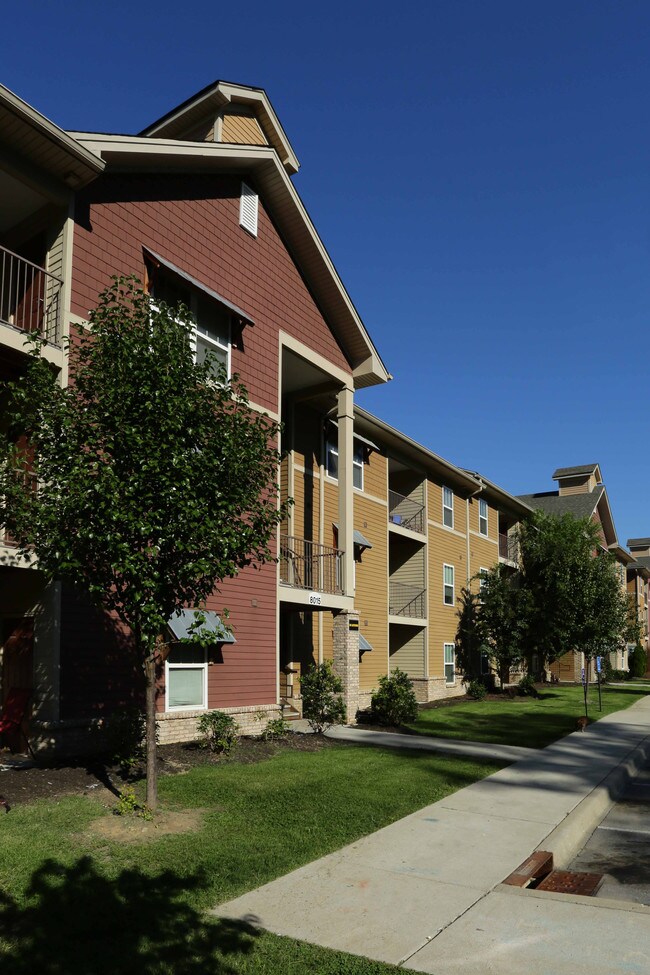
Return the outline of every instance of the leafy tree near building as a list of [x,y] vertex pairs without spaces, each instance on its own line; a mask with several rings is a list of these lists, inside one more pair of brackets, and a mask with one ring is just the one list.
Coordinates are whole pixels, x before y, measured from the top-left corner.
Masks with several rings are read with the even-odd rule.
[[[71,384],[63,389],[35,340],[25,375],[9,386],[8,429],[0,442],[0,493],[6,498],[0,519],[26,553],[32,553],[45,578],[61,578],[86,593],[93,603],[116,616],[129,629],[146,677],[147,804],[154,809],[157,801],[155,725],[156,672],[165,654],[161,640],[171,614],[183,607],[201,608],[223,578],[235,576],[242,567],[272,559],[270,542],[284,511],[277,505],[278,425],[249,407],[246,390],[236,376],[229,382],[215,358],[196,363],[192,347],[194,326],[185,307],[154,307],[135,279],[115,279],[69,348]],[[14,446],[28,436],[29,450]],[[195,639],[203,643],[207,637],[198,630]]]
[[479,614],[481,635],[491,662],[497,672],[502,687],[510,681],[510,672],[519,666],[523,657],[531,605],[529,592],[521,585],[521,579],[504,565],[497,565],[482,576]]
[[534,654],[545,664],[550,664],[570,650],[582,651],[589,660],[600,655],[606,655],[634,637],[634,622],[631,617],[628,597],[620,585],[614,557],[603,549],[598,525],[588,518],[577,519],[567,514],[559,519],[537,511],[533,520],[520,528],[521,586],[529,593],[528,622],[525,638],[525,654],[529,665]]

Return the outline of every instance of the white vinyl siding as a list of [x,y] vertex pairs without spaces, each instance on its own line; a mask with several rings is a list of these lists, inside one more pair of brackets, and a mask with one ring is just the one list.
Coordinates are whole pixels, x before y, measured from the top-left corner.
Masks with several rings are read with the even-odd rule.
[[258,233],[258,209],[259,203],[257,193],[249,186],[242,181],[241,187],[240,208],[240,225],[251,234],[256,237]]
[[455,645],[452,643],[444,643],[444,661],[445,681],[447,685],[451,685],[455,683]]
[[443,567],[443,601],[445,605],[453,606],[455,604],[454,581],[454,567],[446,564]]
[[454,525],[454,509],[453,511],[454,498],[453,491],[447,487],[443,487],[442,491],[443,521],[444,526],[453,529]]
[[483,499],[479,499],[479,532],[481,535],[488,536],[488,507],[487,502]]

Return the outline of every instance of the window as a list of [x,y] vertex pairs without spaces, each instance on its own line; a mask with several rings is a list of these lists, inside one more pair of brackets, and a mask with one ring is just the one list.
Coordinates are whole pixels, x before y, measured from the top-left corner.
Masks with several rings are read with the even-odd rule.
[[444,643],[444,663],[445,681],[447,685],[455,684],[455,647],[454,643]]
[[453,504],[454,496],[452,490],[443,486],[442,493],[443,517],[443,525],[449,528],[454,528],[454,517]]
[[484,536],[488,536],[488,507],[487,502],[483,499],[479,499],[479,533]]
[[454,585],[454,566],[444,564],[443,569],[443,600],[445,605],[453,606],[455,602]]
[[172,648],[166,662],[166,710],[199,710],[207,708],[207,653],[204,648],[184,645]]
[[258,194],[249,186],[242,181],[241,187],[240,208],[240,225],[252,235],[256,237],[258,232]]
[[479,586],[478,593],[478,599],[480,603],[483,598],[483,591],[487,583],[487,579],[488,571],[485,567],[480,567],[478,574],[478,582]]
[[230,378],[231,346],[231,316],[229,311],[217,301],[161,269],[157,269],[152,281],[151,292],[154,301],[162,301],[172,309],[182,304],[188,308],[195,322],[195,330],[191,341],[197,363],[204,362],[208,353],[212,353],[215,375],[219,365],[224,365],[226,374]]
[[[334,479],[338,479],[339,459],[337,434],[336,430],[330,430],[327,437],[325,448],[325,460],[326,472],[328,476]],[[363,491],[364,451],[363,444],[355,440],[353,446],[353,486]]]

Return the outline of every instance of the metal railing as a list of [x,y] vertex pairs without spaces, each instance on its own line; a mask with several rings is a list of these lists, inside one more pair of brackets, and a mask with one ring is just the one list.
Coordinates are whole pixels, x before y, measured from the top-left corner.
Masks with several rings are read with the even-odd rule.
[[393,615],[416,618],[425,618],[426,614],[426,590],[412,585],[391,581],[389,581],[389,613]]
[[39,334],[49,342],[57,346],[61,344],[60,311],[62,280],[39,266],[0,246],[0,321],[12,326],[24,332]]
[[499,557],[509,562],[518,563],[519,559],[519,548],[517,538],[506,533],[499,533]]
[[342,594],[342,551],[336,548],[324,545],[299,537],[280,534],[280,582],[294,588],[333,594]]
[[403,496],[395,491],[389,491],[389,520],[392,524],[400,526],[422,534],[425,532],[424,505],[408,497]]

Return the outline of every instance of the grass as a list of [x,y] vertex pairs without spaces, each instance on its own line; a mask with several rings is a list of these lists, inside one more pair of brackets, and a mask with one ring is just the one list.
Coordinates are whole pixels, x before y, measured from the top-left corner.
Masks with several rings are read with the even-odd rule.
[[463,759],[342,746],[311,753],[286,751],[261,763],[198,767],[187,773],[160,780],[161,803],[167,808],[204,810],[203,826],[197,832],[162,836],[146,843],[124,844],[107,840],[87,830],[92,820],[107,813],[98,801],[82,796],[18,806],[0,820],[0,958],[15,975],[38,972],[44,975],[111,975],[115,972],[240,975],[317,972],[330,975],[390,975],[396,968],[279,937],[204,915],[205,910],[350,842],[495,771],[498,767]]
[[[512,699],[477,701],[462,700],[444,707],[421,710],[416,722],[408,726],[420,734],[429,736],[540,748],[577,729],[577,718],[585,713],[582,686],[563,686],[552,685],[540,692],[539,698],[519,697]],[[602,712],[598,712],[598,695],[594,686],[589,689],[588,709],[590,719],[595,720],[627,707],[646,694],[646,690],[604,686],[602,690]]]

